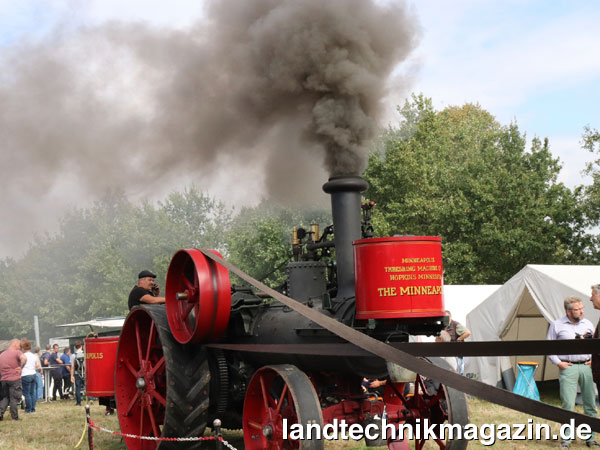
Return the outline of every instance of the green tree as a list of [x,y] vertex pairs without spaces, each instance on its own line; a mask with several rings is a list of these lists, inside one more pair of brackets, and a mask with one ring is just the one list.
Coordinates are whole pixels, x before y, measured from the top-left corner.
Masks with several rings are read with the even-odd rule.
[[597,225],[600,220],[600,131],[589,126],[585,126],[582,137],[581,144],[584,149],[595,155],[595,159],[586,165],[585,174],[591,177],[591,183],[583,188],[583,193],[585,200],[586,211],[589,217],[590,225]]
[[316,223],[320,225],[329,225],[331,221],[330,212],[318,209],[301,210],[276,206],[264,202],[255,207],[244,208],[234,220],[227,238],[228,244],[228,251],[231,262],[254,277],[273,287],[279,286],[284,282],[286,275],[286,265],[292,258],[291,235],[294,226],[308,228],[311,223]]
[[581,196],[556,181],[561,167],[550,151],[548,140],[533,139],[527,151],[525,137],[514,123],[503,126],[478,105],[468,104],[436,111],[430,99],[416,95],[399,110],[402,120],[399,127],[387,129],[380,148],[371,154],[365,176],[370,185],[367,196],[377,204],[374,216],[376,231],[381,235],[401,234],[434,235],[443,237],[445,278],[448,283],[503,283],[527,263],[578,263],[590,258],[593,249],[591,237],[585,232],[585,222],[579,202]]
[[62,218],[57,234],[37,237],[20,260],[4,260],[0,266],[0,326],[0,338],[33,336],[33,315],[39,315],[43,341],[62,332],[53,328],[58,324],[127,313],[127,296],[136,279],[136,274],[143,269],[151,269],[159,275],[159,282],[163,288],[168,266],[172,256],[178,249],[199,246],[213,248],[225,248],[224,236],[230,225],[230,214],[222,204],[213,200],[192,187],[181,193],[172,193],[166,200],[155,205],[148,202],[133,205],[122,192],[111,192],[88,209],[74,209]]

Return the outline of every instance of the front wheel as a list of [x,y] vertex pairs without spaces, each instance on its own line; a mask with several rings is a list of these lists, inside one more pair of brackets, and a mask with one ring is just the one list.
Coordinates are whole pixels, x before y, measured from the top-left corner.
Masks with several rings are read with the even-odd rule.
[[286,364],[263,367],[254,374],[248,386],[244,404],[243,417],[244,441],[246,450],[271,450],[290,449],[323,450],[323,441],[319,439],[303,440],[290,439],[286,434],[286,430],[292,430],[294,425],[300,424],[305,431],[309,424],[321,430],[323,426],[323,419],[321,407],[315,390],[308,376],[294,366]]
[[[425,432],[420,432],[420,438],[415,438],[414,450],[421,450],[427,442],[432,442],[441,450],[466,450],[468,443],[466,439],[451,439],[447,437],[440,436],[440,425],[445,424],[458,426],[462,428],[468,423],[468,407],[465,394],[440,383],[417,374],[415,380],[413,393],[405,393],[405,383],[388,383],[384,395],[384,402],[397,405],[402,404],[410,413],[407,417],[406,423],[411,425],[416,433],[416,427],[420,427],[422,431],[426,419],[429,424],[437,424],[435,431],[438,439],[434,440],[426,439]],[[441,357],[431,357],[427,360],[437,366],[447,370],[453,370],[449,364]],[[388,440],[388,449],[400,449],[406,442]]]

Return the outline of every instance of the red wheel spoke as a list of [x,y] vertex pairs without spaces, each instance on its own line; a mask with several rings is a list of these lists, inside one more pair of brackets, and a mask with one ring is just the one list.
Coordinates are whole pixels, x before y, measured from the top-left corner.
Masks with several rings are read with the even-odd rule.
[[437,403],[441,400],[443,394],[443,387],[440,385],[438,392],[435,396],[430,398],[426,401],[425,402],[425,406],[428,408]]
[[136,369],[132,366],[129,360],[125,360],[124,362],[126,367],[136,380],[138,377],[138,373]]
[[149,373],[148,375],[149,377],[153,377],[154,375],[158,370],[160,368],[164,365],[165,359],[163,355],[161,358],[152,369]]
[[152,396],[164,407],[166,408],[166,400],[163,396],[158,393],[159,392],[155,390],[151,392]]
[[283,403],[284,399],[288,393],[288,387],[286,383],[283,388],[282,393],[278,401],[277,406],[275,411],[275,415],[279,414]]
[[267,393],[266,388],[264,383],[264,379],[261,374],[259,379],[260,381],[261,391],[262,393],[263,405],[266,412],[269,408],[269,402],[271,399],[269,394]]
[[183,276],[183,282],[186,288],[191,291],[192,290],[194,289],[194,285],[188,280],[186,276]]
[[125,416],[129,416],[135,404],[139,399],[141,394],[139,390],[138,390],[134,396],[126,409],[125,413],[124,414]]
[[147,349],[145,359],[148,360],[150,359],[150,353],[155,337],[156,330],[154,322],[151,322],[151,324],[148,341]]
[[257,429],[262,430],[263,426],[260,423],[252,421],[248,421],[248,425],[253,428]]
[[140,332],[139,327],[139,322],[135,321],[135,331],[137,348],[140,367],[141,369],[143,365],[143,356],[142,349]]
[[139,436],[143,436],[143,432],[144,416],[145,411],[144,406],[144,400],[142,396],[141,400],[142,404],[140,410],[140,425]]
[[188,317],[191,312],[196,306],[196,304],[194,303],[190,303],[192,304],[187,305],[186,309],[182,315],[182,321],[188,320],[187,319]]
[[160,431],[155,421],[154,414],[152,410],[152,408],[150,404],[146,405],[146,407],[150,420],[153,432],[155,437],[160,437]]

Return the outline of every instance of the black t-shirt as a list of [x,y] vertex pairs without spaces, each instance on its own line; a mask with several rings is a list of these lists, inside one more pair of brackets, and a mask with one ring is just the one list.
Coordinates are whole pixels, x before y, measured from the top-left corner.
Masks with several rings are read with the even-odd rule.
[[153,296],[152,292],[139,286],[134,286],[129,295],[128,303],[129,311],[135,306],[142,304],[141,299],[144,295],[149,295]]
[[47,367],[49,364],[50,363],[46,364],[45,360],[49,360],[51,353],[47,351],[43,353],[40,359],[41,359],[41,366],[43,367]]
[[58,353],[51,353],[49,359],[49,365],[52,366],[58,366],[60,367],[55,367],[51,372],[53,376],[62,375],[62,361],[60,357],[58,357]]

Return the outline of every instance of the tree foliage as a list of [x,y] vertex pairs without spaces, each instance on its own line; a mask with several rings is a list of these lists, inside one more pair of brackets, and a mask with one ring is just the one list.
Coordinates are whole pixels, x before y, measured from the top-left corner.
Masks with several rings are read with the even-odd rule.
[[243,209],[233,222],[228,238],[228,247],[232,263],[264,283],[273,287],[281,285],[285,281],[286,265],[292,258],[291,235],[294,226],[308,228],[311,223],[316,223],[320,225],[327,225],[331,223],[330,212],[318,209],[309,209],[301,210],[276,206],[264,202],[255,207]]
[[595,257],[593,237],[585,232],[585,216],[580,204],[580,191],[573,192],[556,179],[561,167],[551,153],[548,140],[533,139],[528,150],[525,135],[520,132],[516,124],[502,125],[478,105],[468,104],[436,111],[430,99],[418,95],[399,109],[402,119],[400,127],[389,129],[384,137],[382,147],[371,155],[365,177],[371,185],[367,195],[378,204],[373,218],[379,235],[403,234],[434,235],[443,237],[445,280],[449,283],[503,283],[526,264],[533,263],[551,264],[588,262]]
[[42,342],[62,332],[54,327],[58,324],[126,314],[128,293],[136,281],[137,273],[143,269],[150,269],[159,275],[158,280],[163,289],[168,265],[174,252],[182,248],[205,247],[225,250],[224,236],[231,224],[231,213],[224,206],[191,187],[180,193],[173,193],[164,201],[155,206],[147,202],[137,205],[130,203],[122,192],[111,192],[88,209],[74,209],[62,218],[58,233],[36,238],[23,258],[17,261],[8,259],[0,263],[0,338],[28,336],[33,338],[33,315],[39,316]]
[[585,174],[591,177],[591,183],[583,188],[584,201],[586,210],[587,211],[592,225],[596,225],[600,220],[600,131],[589,126],[585,126],[581,144],[584,149],[595,155],[595,159],[587,164]]

